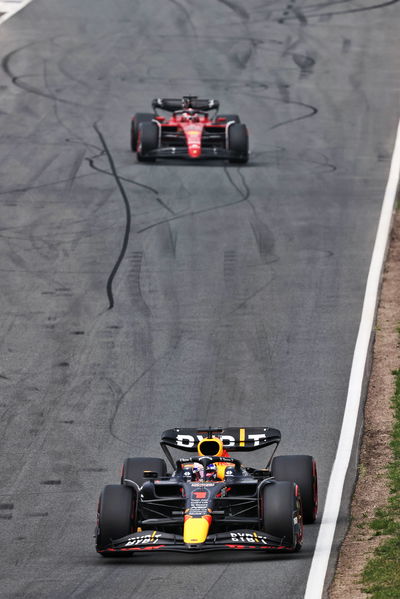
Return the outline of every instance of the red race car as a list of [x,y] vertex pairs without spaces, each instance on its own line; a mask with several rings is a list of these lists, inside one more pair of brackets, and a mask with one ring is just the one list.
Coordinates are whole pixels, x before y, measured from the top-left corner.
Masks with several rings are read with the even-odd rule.
[[[153,113],[136,113],[132,119],[131,128],[131,150],[137,153],[137,160],[141,162],[153,162],[158,158],[186,158],[194,160],[205,159],[226,159],[233,163],[247,163],[249,154],[248,147],[248,134],[247,127],[241,123],[238,115],[232,114],[218,114],[219,102],[213,99],[200,99],[196,96],[185,96],[180,99],[157,98],[152,101]],[[158,113],[157,109],[172,113],[169,117],[162,116]]]

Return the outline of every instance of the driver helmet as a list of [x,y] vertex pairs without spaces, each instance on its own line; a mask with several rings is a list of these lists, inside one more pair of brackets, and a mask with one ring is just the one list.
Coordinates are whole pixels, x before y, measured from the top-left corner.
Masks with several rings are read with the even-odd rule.
[[201,464],[197,464],[193,466],[192,473],[192,479],[193,481],[197,481],[204,480],[204,468]]
[[214,464],[209,464],[205,472],[205,477],[207,481],[214,480],[218,479],[217,478],[217,466]]

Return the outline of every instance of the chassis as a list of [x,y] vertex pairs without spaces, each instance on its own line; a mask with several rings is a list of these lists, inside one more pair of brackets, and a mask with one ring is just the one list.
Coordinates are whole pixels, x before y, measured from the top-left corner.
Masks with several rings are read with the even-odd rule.
[[[171,429],[163,433],[161,445],[174,471],[168,475],[165,460],[158,458],[127,458],[124,463],[120,485],[106,485],[99,498],[96,531],[96,549],[103,557],[128,555],[149,551],[173,551],[196,552],[220,550],[245,550],[294,552],[300,550],[303,539],[303,523],[314,523],[317,513],[317,477],[315,461],[311,456],[273,456],[282,436],[276,428],[229,428],[204,430],[190,429]],[[271,445],[275,448],[265,468],[259,469],[243,466],[240,460],[232,458],[227,452],[257,450]],[[173,460],[169,447],[192,453],[197,447],[197,455]],[[206,473],[211,464],[219,475],[213,480],[207,480]],[[200,471],[200,478],[191,478],[195,467]]]
[[[131,122],[131,150],[136,153],[139,162],[152,162],[160,158],[184,158],[193,160],[208,159],[228,160],[234,163],[246,163],[248,159],[248,132],[246,126],[241,123],[238,115],[230,114],[218,115],[219,104],[218,100],[200,99],[195,96],[185,96],[181,99],[156,98],[152,102],[153,113],[136,113]],[[159,110],[171,113],[168,117],[160,115]]]

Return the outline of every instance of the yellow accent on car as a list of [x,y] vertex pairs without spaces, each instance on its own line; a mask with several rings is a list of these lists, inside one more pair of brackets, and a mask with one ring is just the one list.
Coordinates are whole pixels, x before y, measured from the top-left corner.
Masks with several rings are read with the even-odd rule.
[[240,428],[239,445],[243,447],[244,445],[245,447],[245,428]]
[[219,457],[223,455],[224,450],[224,446],[222,440],[216,437],[210,438],[205,438],[201,440],[198,444],[197,448],[198,452],[201,456],[215,456]]
[[220,480],[224,480],[225,476],[225,471],[228,466],[233,466],[233,464],[229,463],[223,463],[217,462],[219,463],[215,463],[215,465],[217,469],[217,478]]
[[190,517],[185,521],[184,526],[184,532],[183,537],[184,543],[193,544],[204,543],[208,535],[209,527],[209,515],[207,518],[201,517]]

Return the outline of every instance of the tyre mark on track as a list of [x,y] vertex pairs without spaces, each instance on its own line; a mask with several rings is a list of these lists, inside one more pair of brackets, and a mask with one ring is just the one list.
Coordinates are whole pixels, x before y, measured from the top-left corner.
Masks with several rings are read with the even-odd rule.
[[258,250],[260,256],[263,262],[263,263],[267,264],[276,261],[277,259],[273,252],[275,245],[275,240],[271,230],[265,223],[258,219],[254,222],[251,222],[250,225]]
[[43,188],[59,184],[66,183],[70,183],[75,180],[84,178],[94,176],[93,172],[88,174],[84,174],[54,181],[38,185],[29,186],[18,188],[11,189],[3,191],[0,191],[0,196],[3,195],[17,193],[23,193],[31,190]]
[[130,296],[135,304],[135,309],[146,317],[151,316],[151,310],[143,296],[141,285],[141,276],[143,261],[143,251],[133,251],[130,257],[130,267],[126,277],[127,281],[130,285]]
[[241,48],[237,49],[235,53],[231,55],[231,60],[239,69],[244,70],[248,67],[249,61],[253,58],[256,51],[258,47],[258,43],[252,41],[244,42],[245,46],[244,48],[242,43]]
[[266,283],[249,295],[240,301],[240,303],[233,309],[227,313],[227,316],[231,316],[246,306],[248,302],[255,298],[255,297],[266,289],[271,285],[272,279]]
[[268,226],[268,225],[263,222],[250,198],[250,191],[244,174],[241,169],[238,169],[238,173],[243,185],[244,191],[239,188],[228,172],[226,172],[228,179],[237,191],[243,195],[253,212],[254,220],[249,222],[258,250],[260,257],[265,264],[276,262],[278,259],[273,253],[275,242],[272,232]]
[[300,69],[300,75],[303,79],[313,73],[313,68],[315,64],[315,60],[311,57],[307,55],[303,54],[292,53],[291,55],[294,62]]
[[[130,183],[139,187],[147,190],[151,192],[156,196],[155,199],[161,206],[171,214],[175,215],[176,213],[173,209],[168,206],[159,196],[158,190],[148,185],[144,184],[132,179],[119,175],[120,180],[125,182]],[[89,158],[85,158],[88,162],[90,167],[97,172],[111,176],[113,176],[113,173],[97,166],[94,162],[95,159],[99,157],[99,155]]]
[[243,177],[239,170],[239,175],[241,176],[244,183],[245,190],[243,190],[235,184],[228,173],[227,167],[224,167],[224,170],[229,180],[242,197],[240,199],[231,201],[224,204],[213,206],[196,211],[191,211],[180,214],[173,217],[156,222],[137,230],[137,234],[145,232],[160,225],[174,221],[184,218],[196,216],[213,211],[226,208],[232,206],[248,201],[250,194],[250,192],[247,186]]
[[78,153],[71,167],[71,171],[67,187],[70,191],[72,187],[74,182],[77,177],[79,171],[85,156],[86,151],[87,150],[83,149],[78,152]]
[[[400,0],[389,0],[386,2],[380,3],[369,6],[368,7],[352,8],[341,10],[327,12],[323,12],[323,9],[332,5],[333,4],[340,4],[344,2],[325,3],[325,4],[311,6],[305,9],[307,19],[313,18],[326,17],[330,17],[338,15],[347,14],[370,11],[385,8],[389,6],[393,5],[399,2]],[[295,17],[285,16],[281,18],[278,22],[282,23],[289,20],[292,20],[298,16],[296,14]],[[319,10],[320,8],[321,12],[307,12],[315,9]],[[302,12],[304,18],[306,17]]]
[[18,88],[24,91],[35,94],[35,95],[46,98],[72,106],[79,107],[84,107],[82,104],[65,99],[46,92],[34,86],[25,83],[22,79],[33,75],[21,75],[19,76],[15,75],[10,66],[11,59],[20,52],[31,47],[36,44],[41,43],[35,41],[15,49],[7,54],[2,58],[1,65],[4,72],[10,79],[13,84]]
[[237,15],[243,20],[249,20],[250,17],[248,12],[240,5],[236,3],[231,0],[217,0],[217,2],[224,5],[234,12]]
[[169,0],[169,3],[170,2],[175,6],[185,15],[186,19],[189,24],[191,29],[192,29],[194,36],[197,37],[197,31],[195,26],[191,17],[190,11],[188,10],[186,6],[182,5],[178,0]]
[[94,122],[93,127],[97,134],[103,147],[105,153],[108,159],[112,175],[114,178],[123,200],[126,218],[124,235],[121,249],[113,268],[108,278],[106,285],[107,296],[109,301],[108,309],[112,309],[114,306],[114,299],[112,287],[114,279],[125,256],[128,245],[131,227],[131,212],[128,198],[120,178],[116,169],[114,161],[104,137],[96,122]]
[[[286,104],[290,104],[298,106],[303,107],[309,110],[306,114],[283,121],[276,124],[269,128],[269,131],[276,129],[279,127],[298,121],[315,116],[318,112],[318,108],[312,105],[305,103],[292,100],[287,101],[283,102]],[[282,98],[277,98],[264,96],[264,98],[277,101],[282,102]]]

